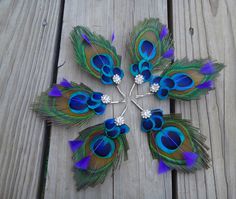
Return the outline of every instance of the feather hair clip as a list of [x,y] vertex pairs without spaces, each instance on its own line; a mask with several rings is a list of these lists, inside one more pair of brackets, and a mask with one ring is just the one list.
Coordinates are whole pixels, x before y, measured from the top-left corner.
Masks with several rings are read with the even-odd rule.
[[[121,95],[125,98],[125,94],[121,90],[118,85],[120,84],[124,76],[124,71],[120,68],[121,62],[121,58],[116,52],[115,47],[111,45],[110,41],[106,40],[103,36],[92,33],[88,28],[81,26],[76,26],[71,33],[71,39],[73,46],[75,54],[76,61],[79,66],[96,78],[100,80],[103,84],[108,85],[115,84],[117,88]],[[114,32],[112,36],[112,42],[114,39]]]
[[134,76],[134,83],[130,91],[129,96],[131,96],[133,90],[136,84],[140,85],[141,84],[150,80],[154,71],[159,71],[169,64],[172,61],[174,54],[173,42],[168,31],[167,27],[161,23],[160,23],[159,19],[150,18],[152,19],[146,19],[135,26],[130,36],[130,43],[128,47],[132,62],[130,69],[131,75]]
[[150,78],[150,92],[143,95],[137,95],[136,98],[144,97],[145,96],[154,94],[158,99],[163,100],[168,98],[168,97],[172,99],[189,100],[199,99],[201,95],[205,95],[210,90],[214,89],[214,82],[220,71],[224,68],[224,64],[211,61],[207,59],[202,59],[190,61],[186,59],[181,60],[177,60],[163,71],[160,76],[155,75]]
[[205,168],[209,168],[209,156],[207,153],[208,148],[204,143],[206,139],[205,136],[200,133],[198,128],[192,126],[191,122],[187,120],[181,119],[181,115],[177,114],[163,115],[163,111],[159,109],[149,110],[145,110],[138,105],[133,99],[132,101],[141,111],[141,130],[145,133],[147,133],[149,146],[151,153],[153,158],[159,160],[158,173],[161,174],[173,169],[185,172],[192,172],[198,169]]
[[87,86],[83,84],[77,84],[73,82],[70,82],[64,79],[60,84],[56,84],[50,89],[39,96],[37,101],[33,105],[33,110],[41,116],[49,121],[54,122],[55,124],[71,126],[80,126],[96,115],[101,115],[105,112],[107,104],[114,104],[123,102],[125,101],[112,101],[110,96],[99,92],[95,92]]
[[75,140],[69,141],[70,148],[73,153],[74,167],[74,177],[76,184],[78,190],[84,189],[90,186],[94,186],[100,183],[103,183],[108,173],[111,169],[116,167],[120,161],[123,154],[124,154],[124,159],[127,160],[128,156],[127,157],[128,143],[125,135],[129,132],[129,128],[124,122],[124,118],[123,116],[126,109],[123,112],[119,117],[115,118],[107,119],[104,123],[93,126],[86,129],[79,133],[80,134]]

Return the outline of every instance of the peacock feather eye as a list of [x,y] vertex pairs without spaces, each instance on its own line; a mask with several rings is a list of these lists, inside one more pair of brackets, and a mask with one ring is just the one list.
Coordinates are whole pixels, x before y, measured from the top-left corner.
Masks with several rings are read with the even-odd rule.
[[175,152],[181,145],[184,141],[185,139],[184,135],[179,128],[178,128],[171,126],[169,127],[163,128],[160,132],[156,134],[155,141],[157,146],[163,151],[169,154],[171,154]]
[[114,141],[109,138],[106,136],[101,135],[96,137],[92,140],[90,148],[94,154],[95,154],[100,157],[105,158],[110,158],[113,154],[115,149],[115,145]]

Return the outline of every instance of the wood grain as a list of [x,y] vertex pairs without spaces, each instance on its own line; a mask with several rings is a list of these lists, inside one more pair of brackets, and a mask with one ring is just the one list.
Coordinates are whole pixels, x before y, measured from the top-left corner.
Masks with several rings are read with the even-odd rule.
[[182,58],[187,56],[189,59],[211,57],[225,63],[227,67],[220,75],[216,83],[216,90],[211,92],[206,96],[197,101],[185,102],[176,102],[176,112],[182,112],[184,118],[188,118],[192,119],[195,126],[199,126],[201,130],[208,138],[207,143],[210,147],[209,153],[212,160],[212,167],[207,170],[202,170],[190,175],[177,173],[177,186],[178,198],[184,199],[185,198],[227,198],[231,199],[235,198],[236,193],[235,189],[236,185],[236,157],[234,153],[236,149],[235,141],[236,137],[234,130],[236,127],[235,119],[236,113],[236,90],[233,88],[236,83],[235,77],[236,69],[236,59],[235,55],[236,51],[236,30],[235,9],[236,3],[232,0],[201,1],[193,0],[189,1],[185,0],[181,0],[177,2],[173,1],[173,27],[176,51],[177,58]]
[[0,103],[0,166],[1,170],[0,175],[0,198],[4,199],[23,198],[36,198],[38,194],[40,176],[40,172],[42,164],[42,156],[45,132],[45,127],[44,122],[40,119],[30,110],[30,106],[40,92],[46,89],[50,84],[52,80],[53,65],[55,57],[55,49],[60,5],[60,1],[28,0],[24,0],[15,1],[11,0],[7,1],[0,1]]
[[[160,198],[171,198],[171,173],[160,176],[157,175],[157,161],[152,160],[148,147],[146,135],[140,132],[140,119],[139,112],[130,101],[130,99],[126,99],[129,107],[126,116],[126,123],[130,126],[131,131],[128,135],[128,140],[130,145],[129,156],[129,160],[122,163],[121,167],[109,174],[103,184],[98,186],[77,192],[75,188],[75,183],[73,179],[71,153],[67,143],[69,139],[74,139],[78,134],[78,132],[86,127],[85,125],[81,129],[75,128],[70,129],[53,127],[51,137],[45,198],[82,198],[86,199],[96,198],[100,198],[104,199],[109,198],[136,198],[145,199],[157,197]],[[113,99],[119,99],[120,96],[115,89],[110,86],[104,86],[87,74],[83,72],[75,63],[73,56],[73,50],[69,38],[69,34],[73,26],[78,25],[84,25],[89,27],[94,31],[105,36],[106,38],[110,38],[113,31],[115,32],[115,40],[114,44],[117,48],[118,53],[122,56],[122,67],[125,71],[126,75],[121,86],[122,90],[128,94],[133,82],[128,72],[128,68],[130,63],[127,51],[125,47],[127,43],[129,34],[135,24],[146,17],[159,17],[163,22],[167,23],[167,2],[164,0],[159,1],[149,0],[145,1],[137,0],[122,0],[118,1],[102,0],[80,1],[73,0],[65,2],[61,44],[59,61],[58,66],[65,61],[67,62],[63,67],[59,68],[57,81],[60,81],[63,77],[78,82],[83,82],[96,90],[112,94]],[[116,105],[114,106],[109,106],[105,115],[92,120],[87,126],[90,126],[102,122],[106,118],[118,116],[122,111],[125,105]],[[162,107],[168,114],[169,110],[169,101],[158,103],[152,98],[147,98],[145,102],[140,99],[139,103],[146,108],[153,108]],[[145,92],[146,89],[135,89],[134,94],[137,92]]]

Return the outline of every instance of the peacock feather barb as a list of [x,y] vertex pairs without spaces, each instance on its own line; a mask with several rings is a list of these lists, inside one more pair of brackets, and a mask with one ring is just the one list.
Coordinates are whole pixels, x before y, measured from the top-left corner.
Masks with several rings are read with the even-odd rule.
[[89,186],[94,186],[98,184],[103,183],[108,173],[112,168],[116,168],[120,161],[122,156],[124,155],[124,159],[127,160],[127,156],[128,144],[125,134],[129,132],[129,128],[126,124],[117,122],[117,119],[112,118],[107,120],[103,123],[88,128],[79,133],[80,135],[74,140],[69,142],[70,147],[73,153],[74,167],[74,178],[76,182],[77,189],[79,190],[87,188]]
[[181,119],[181,114],[164,115],[160,109],[156,109],[151,111],[147,110],[142,111],[141,116],[142,114],[141,127],[143,132],[147,133],[149,146],[151,153],[153,158],[159,160],[159,164],[158,171],[159,174],[164,173],[172,169],[187,172],[192,172],[198,169],[205,168],[209,168],[209,156],[207,153],[208,148],[204,143],[206,139],[205,136],[199,133],[199,129],[191,125],[190,121]]
[[[74,49],[76,61],[78,65],[88,72],[93,76],[98,79],[104,84],[116,84],[116,85],[120,84],[122,79],[124,76],[124,72],[120,69],[121,61],[121,57],[116,53],[116,49],[112,46],[110,42],[100,35],[91,32],[88,28],[81,26],[74,27],[71,33],[71,39]],[[114,41],[114,33],[111,40]]]
[[[76,126],[80,126],[96,115],[101,115],[105,112],[107,104],[113,103],[110,97],[99,92],[95,92],[85,85],[81,83],[79,85],[73,82],[69,82],[64,79],[60,84],[56,84],[50,89],[48,91],[41,94],[36,102],[33,106],[33,110],[37,112],[41,116],[46,119],[60,125]],[[118,103],[119,102],[113,102]]]

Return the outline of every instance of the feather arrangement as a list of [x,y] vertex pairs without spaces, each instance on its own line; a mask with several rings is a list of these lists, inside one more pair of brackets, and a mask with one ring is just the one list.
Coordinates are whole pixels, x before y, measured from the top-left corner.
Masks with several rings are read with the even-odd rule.
[[[104,84],[120,84],[122,79],[124,76],[124,72],[120,68],[121,61],[121,57],[117,54],[114,46],[112,46],[110,42],[100,35],[91,32],[88,28],[81,26],[74,27],[71,33],[71,39],[74,49],[76,61],[79,66],[96,78],[100,80]],[[112,35],[112,41],[115,39],[114,32]]]
[[191,125],[190,121],[181,119],[181,114],[163,115],[163,113],[160,109],[156,109],[151,111],[147,110],[142,111],[141,116],[142,114],[141,127],[143,132],[147,133],[149,146],[151,153],[153,158],[159,160],[159,164],[158,171],[159,174],[164,173],[172,169],[174,169],[185,172],[192,172],[198,169],[205,168],[209,168],[209,156],[207,153],[208,148],[204,143],[206,139],[204,135],[200,134],[199,129]]
[[63,81],[59,84],[54,85],[53,87],[39,96],[37,101],[33,105],[33,110],[41,116],[46,119],[60,125],[76,126],[80,126],[85,123],[95,115],[101,115],[105,112],[107,104],[114,103],[119,103],[119,101],[112,102],[110,96],[97,92],[91,91],[93,90],[81,83],[79,85],[73,82],[70,82],[63,78]]
[[130,35],[130,39],[129,50],[132,62],[132,64],[130,67],[131,74],[135,77],[135,84],[141,84],[150,80],[153,71],[158,71],[162,69],[167,65],[170,64],[173,59],[174,53],[173,42],[168,31],[167,26],[160,23],[159,19],[149,18],[151,19],[146,19],[135,26],[131,34]]
[[[212,60],[202,59],[190,61],[186,59],[178,60],[168,67],[162,72],[160,76],[152,76],[150,83],[150,92],[156,96],[157,98],[162,100],[167,98],[185,100],[190,100],[199,99],[200,96],[207,94],[210,90],[214,89],[214,82],[220,71],[224,68],[224,64],[211,61]],[[142,97],[146,95],[139,95],[135,97],[137,98]]]
[[121,159],[123,154],[126,161],[127,157],[128,143],[125,134],[129,132],[129,127],[121,121],[118,116],[117,120],[113,118],[107,120],[103,123],[90,127],[79,133],[80,135],[74,140],[69,142],[70,148],[73,153],[74,167],[74,178],[76,182],[77,189],[79,190],[87,188],[89,186],[94,186],[98,184],[103,183],[109,171],[117,166]]

